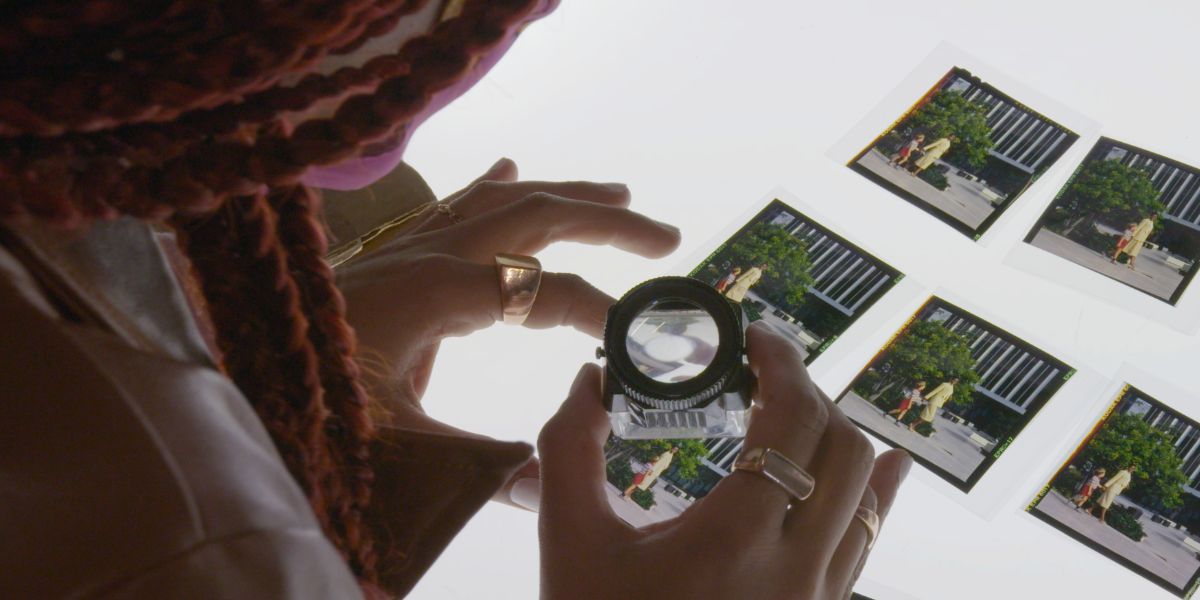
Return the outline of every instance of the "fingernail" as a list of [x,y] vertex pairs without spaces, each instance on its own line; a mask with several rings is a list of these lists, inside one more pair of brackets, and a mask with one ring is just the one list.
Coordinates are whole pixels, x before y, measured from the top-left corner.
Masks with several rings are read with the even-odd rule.
[[620,183],[606,183],[601,186],[606,190],[615,194],[625,194],[629,193],[629,189],[626,184]]
[[675,234],[679,234],[681,229],[671,224],[660,221],[656,221],[657,224],[664,229],[669,231]]
[[540,480],[536,478],[523,478],[514,483],[510,490],[510,500],[515,504],[530,511],[535,512],[539,511],[540,501]]
[[897,486],[903,483],[912,467],[914,461],[909,453],[905,451],[898,467],[897,472]]

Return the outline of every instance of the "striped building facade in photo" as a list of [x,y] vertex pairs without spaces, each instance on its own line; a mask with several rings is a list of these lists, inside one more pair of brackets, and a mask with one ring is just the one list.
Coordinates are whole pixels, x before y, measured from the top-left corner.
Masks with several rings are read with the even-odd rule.
[[992,156],[1029,174],[1033,174],[1048,161],[1052,161],[1069,145],[1074,134],[1050,120],[1022,106],[993,87],[970,75],[965,70],[955,69],[941,89],[960,93],[967,99],[983,106],[987,109],[986,119],[991,131],[990,136],[995,145],[989,152]]
[[1141,150],[1105,140],[1106,147],[1097,148],[1097,153],[1103,153],[1105,160],[1118,160],[1123,164],[1146,172],[1155,188],[1159,193],[1159,200],[1165,207],[1163,214],[1165,218],[1196,230],[1200,230],[1200,169],[1195,168],[1161,158]]
[[1118,410],[1120,414],[1132,414],[1140,417],[1153,427],[1168,434],[1172,441],[1177,455],[1183,462],[1182,469],[1188,480],[1186,490],[1193,495],[1200,497],[1200,429],[1179,415],[1156,404],[1148,402],[1143,394],[1129,387]]
[[980,394],[1022,414],[1032,407],[1045,389],[1065,374],[1064,366],[1046,360],[1036,354],[1005,339],[967,318],[943,309],[938,309],[950,315],[942,322],[945,327],[968,338],[972,356],[975,361],[975,370],[981,378],[975,389]]
[[871,301],[896,275],[895,271],[888,269],[876,260],[841,242],[819,227],[796,214],[782,209],[770,222],[784,228],[790,235],[804,242],[810,263],[810,274],[814,282],[807,288],[810,293],[845,315],[852,316]]

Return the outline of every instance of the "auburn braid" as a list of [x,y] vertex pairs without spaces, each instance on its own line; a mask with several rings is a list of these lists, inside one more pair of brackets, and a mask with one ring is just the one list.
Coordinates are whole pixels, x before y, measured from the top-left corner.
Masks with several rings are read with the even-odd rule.
[[[183,115],[179,119],[163,123],[143,123],[122,126],[111,131],[110,144],[114,152],[135,164],[157,163],[178,153],[184,142],[219,136],[236,134],[239,129],[263,124],[276,118],[279,113],[305,111],[321,101],[339,98],[354,92],[373,91],[381,80],[407,72],[408,63],[404,54],[375,56],[359,67],[343,67],[327,75],[314,73],[308,74],[291,86],[277,86],[246,96],[239,102],[208,109],[195,110]],[[331,53],[349,52],[371,39],[391,30],[402,17],[420,8],[428,0],[393,0],[376,5],[377,18],[365,26],[362,35],[349,46],[338,49]],[[63,137],[70,143],[78,143],[87,139],[86,135],[73,134]]]
[[[303,310],[310,320],[309,339],[317,353],[326,405],[332,414],[325,422],[325,433],[333,455],[339,459],[338,470],[342,478],[333,478],[330,508],[334,527],[356,553],[350,557],[357,570],[373,575],[375,566],[370,537],[362,523],[369,503],[373,474],[369,461],[369,445],[375,429],[368,413],[368,396],[360,381],[360,370],[355,359],[356,343],[354,332],[346,323],[344,299],[334,282],[334,274],[325,258],[328,249],[327,238],[316,216],[320,211],[319,197],[305,186],[297,185],[273,190],[269,197],[272,207],[277,211],[280,238],[288,255],[291,273],[300,291]],[[343,492],[342,484],[349,488]]]
[[[93,61],[85,75],[77,73],[78,65],[71,65],[77,76],[61,79],[46,76],[45,72],[23,73],[0,80],[6,91],[0,109],[0,135],[31,133],[43,136],[111,127],[121,123],[172,119],[189,110],[220,105],[244,94],[274,85],[284,76],[313,64],[330,49],[351,43],[363,33],[359,14],[371,10],[372,0],[308,0],[278,11],[257,3],[217,2],[204,9],[207,25],[196,39],[159,20],[146,26],[167,41],[148,45],[151,52],[140,52],[134,37],[102,56],[105,60]],[[195,15],[185,14],[182,23],[197,22]],[[234,35],[213,35],[233,29]]]
[[[323,257],[327,246],[318,220],[319,198],[297,182],[311,165],[330,165],[404,138],[436,93],[457,81],[541,3],[537,0],[468,0],[460,15],[405,43],[397,52],[325,75],[307,74],[285,87],[278,82],[298,77],[321,56],[350,50],[384,32],[426,0],[296,0],[304,9],[291,16],[273,2],[242,3],[144,0],[82,0],[65,14],[57,2],[0,6],[0,15],[21,14],[24,20],[0,18],[0,60],[0,184],[0,219],[32,218],[71,227],[123,215],[168,221],[175,229],[208,306],[225,370],[255,407],[291,473],[306,494],[327,536],[344,553],[369,597],[378,596],[373,540],[363,519],[373,476],[366,449],[374,431],[354,355],[355,339],[345,319],[343,302]],[[132,65],[142,65],[166,84],[164,91],[120,87]],[[333,117],[305,120],[292,129],[285,119],[320,102],[337,102]],[[165,65],[181,65],[190,60],[204,69],[178,86]],[[236,47],[227,30],[268,33]],[[230,48],[256,48],[253,61],[231,61]],[[121,50],[119,60],[105,54],[75,54],[80,48]],[[314,24],[319,6],[339,17]],[[13,95],[7,82],[18,80],[31,87]],[[45,90],[45,97],[30,96],[29,89]],[[95,100],[87,90],[102,90]]]
[[[383,81],[374,93],[358,94],[342,102],[332,118],[307,120],[289,135],[277,133],[260,136],[255,140],[205,140],[187,147],[183,154],[165,161],[159,166],[141,166],[118,160],[87,161],[84,175],[65,182],[86,178],[99,184],[84,191],[73,185],[66,191],[73,197],[68,208],[82,206],[79,194],[86,193],[124,213],[151,217],[138,209],[147,209],[128,198],[159,198],[167,206],[155,205],[155,216],[162,211],[210,211],[222,196],[251,194],[259,185],[289,185],[297,182],[308,166],[333,164],[355,156],[360,149],[403,133],[404,126],[428,103],[432,94],[459,79],[471,66],[473,61],[502,40],[506,27],[518,22],[533,9],[536,0],[495,0],[469,5],[460,17],[440,24],[431,35],[407,42],[404,54],[424,58],[413,63],[409,72]],[[11,179],[0,174],[0,203],[20,203],[22,207],[0,207],[0,213],[39,212],[28,203],[45,200],[39,194],[21,194],[22,185],[41,186],[43,178],[27,181],[37,162],[26,158]],[[94,169],[101,173],[86,174]]]
[[225,372],[245,394],[268,430],[288,467],[309,498],[324,529],[329,530],[322,479],[332,466],[326,449],[323,424],[326,416],[317,355],[308,338],[309,322],[303,312],[299,289],[289,272],[286,251],[276,230],[276,216],[264,194],[232,198],[212,215],[172,220],[180,245],[192,264],[193,275],[200,285],[213,325]]

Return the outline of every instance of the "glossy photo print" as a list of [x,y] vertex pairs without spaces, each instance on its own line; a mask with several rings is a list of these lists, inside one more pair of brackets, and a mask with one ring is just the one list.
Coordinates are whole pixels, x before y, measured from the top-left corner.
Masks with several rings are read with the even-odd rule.
[[837,399],[838,406],[861,427],[891,446],[904,448],[921,464],[963,492],[968,492],[1044,405],[1074,373],[1073,368],[1033,346],[970,313],[935,296],[925,303]]
[[1172,305],[1176,304],[1200,267],[1200,169],[1149,152],[1108,138],[1102,138],[1092,149],[1085,160],[1027,236],[1025,242]]
[[1200,526],[1200,424],[1132,386],[1124,385],[1094,428],[1026,509],[1037,518],[1184,599],[1192,595],[1200,578]]
[[[808,364],[814,360],[903,277],[901,273],[785,203],[774,199],[692,270],[689,276],[713,286],[730,301],[741,305],[750,321],[762,320],[795,344]],[[635,526],[643,526],[676,516],[705,495],[730,471],[742,447],[742,438],[628,440],[611,435],[605,447],[608,497],[618,515]]]
[[901,273],[783,202],[774,200],[690,272],[690,276],[712,285],[728,299],[741,305],[751,321],[764,320],[775,330],[794,342],[809,364],[836,340],[850,325],[903,277]]
[[850,160],[848,167],[974,239],[978,239],[997,218],[1078,139],[1079,135],[1008,95],[963,68],[953,67],[888,128]]

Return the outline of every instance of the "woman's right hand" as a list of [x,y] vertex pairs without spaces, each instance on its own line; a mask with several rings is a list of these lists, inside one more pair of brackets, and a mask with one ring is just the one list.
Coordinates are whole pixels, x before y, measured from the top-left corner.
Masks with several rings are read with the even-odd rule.
[[853,515],[860,504],[885,518],[913,460],[902,450],[889,451],[876,459],[871,443],[808,377],[801,355],[789,341],[759,324],[748,332],[748,356],[759,383],[745,448],[775,448],[815,477],[815,490],[807,500],[795,502],[782,488],[759,474],[739,470],[729,475],[706,496],[678,517],[638,530],[618,519],[607,500],[616,493],[605,479],[604,445],[610,429],[600,399],[601,369],[586,364],[577,377],[567,400],[543,430],[538,443],[542,464],[540,522],[542,598],[611,598],[674,597],[694,599],[757,598],[831,599],[848,597],[868,553],[868,529]]

